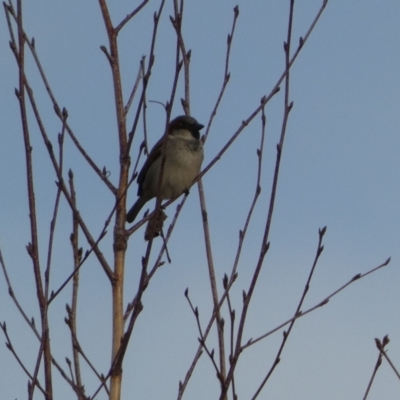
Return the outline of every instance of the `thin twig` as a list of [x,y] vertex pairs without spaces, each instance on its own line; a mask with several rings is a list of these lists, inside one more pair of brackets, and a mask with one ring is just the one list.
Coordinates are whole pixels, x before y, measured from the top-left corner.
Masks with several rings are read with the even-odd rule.
[[[160,194],[164,171],[166,159],[166,149],[168,138],[168,129],[171,117],[172,108],[175,98],[176,91],[178,83],[178,79],[181,71],[182,63],[180,60],[180,53],[179,38],[177,42],[175,73],[169,102],[165,105],[166,113],[166,117],[165,128],[163,138],[161,154],[162,154],[161,161],[160,171],[158,179],[157,192],[156,201],[153,213],[156,220],[161,212],[161,204],[162,200]],[[146,257],[144,263],[147,265],[150,254],[147,250]],[[170,202],[174,201],[174,199],[171,199]],[[173,21],[172,17],[169,18]],[[152,236],[151,240],[154,238]],[[175,6],[175,0],[174,1]]]
[[[279,92],[280,86],[287,73],[288,69],[286,67],[285,69],[268,95],[261,98],[260,104],[241,125],[219,152],[202,171],[195,180],[195,182],[205,175],[222,156],[228,149],[250,122],[264,109],[266,104]],[[324,0],[322,5],[316,15],[304,37],[301,38],[297,49],[291,58],[289,64],[289,70],[297,58],[304,45],[308,39],[322,14],[329,0]],[[194,369],[201,355],[201,350],[199,347],[186,374],[184,381],[179,383],[178,400],[182,399],[183,394],[192,375]],[[226,298],[227,294],[233,282],[229,282],[228,288],[222,295],[219,305],[218,310]],[[216,316],[216,310],[214,310],[210,319],[208,327],[210,329]],[[268,245],[262,249],[264,256],[268,249]],[[207,337],[209,331],[206,329],[204,336]],[[237,273],[233,275],[236,280]],[[170,203],[166,203],[165,207]]]
[[11,282],[9,278],[6,266],[3,258],[1,248],[0,249],[0,262],[3,272],[7,285],[9,294],[21,315],[26,322],[31,328],[38,340],[40,340],[40,335],[36,327],[34,319],[29,319],[29,318],[23,309],[16,296],[11,284]]
[[[116,190],[115,186],[111,183],[107,177],[97,165],[82,146],[71,128],[66,122],[65,127],[68,134],[78,150],[84,158],[100,178],[104,182],[111,192],[115,194]],[[63,121],[63,113],[62,109],[59,105],[53,93],[35,48],[34,44],[28,38],[26,34],[24,34],[26,38],[26,42],[33,56],[46,89],[53,104],[54,110],[57,116]]]
[[[82,248],[79,248],[79,224],[73,212],[72,215],[72,232],[70,238],[73,254],[73,270],[77,272],[73,275],[72,295],[71,308],[66,308],[69,309],[69,313],[68,317],[71,336],[73,359],[76,384],[79,387],[83,389],[79,356],[78,351],[75,345],[75,340],[77,336],[77,311],[78,299],[79,277],[79,272],[78,267],[81,261],[82,255]],[[69,175],[69,183],[72,202],[76,209],[76,196],[73,173],[70,170]]]
[[[235,337],[235,319],[236,313],[232,306],[229,291],[227,293],[227,299],[228,309],[230,320],[230,352],[229,359],[231,362],[231,358],[233,354],[234,349]],[[237,399],[236,389],[235,384],[235,377],[233,373],[232,380],[232,386],[231,384],[232,392],[232,397],[234,400]],[[226,290],[228,286],[228,277],[225,273],[223,280],[223,284],[224,290]]]
[[227,49],[225,59],[225,64],[224,75],[222,84],[221,89],[214,107],[211,113],[209,121],[206,128],[206,131],[203,137],[204,143],[207,139],[213,120],[217,113],[220,104],[224,94],[230,78],[229,64],[230,58],[231,48],[235,31],[236,24],[239,14],[239,7],[235,5],[234,9],[234,16],[231,31],[227,38]]
[[34,392],[36,385],[37,381],[38,382],[37,378],[41,364],[43,353],[43,341],[41,341],[36,359],[35,367],[34,370],[33,375],[31,380],[32,382],[28,387],[28,398],[29,400],[33,400]]
[[[304,302],[306,296],[309,290],[311,281],[320,256],[322,254],[324,247],[322,244],[323,238],[326,231],[326,227],[319,230],[319,239],[316,253],[312,267],[301,297],[298,305],[294,314],[297,315],[301,312],[301,308]],[[295,318],[290,324],[288,329],[284,332],[281,344],[278,351],[273,364],[260,385],[252,398],[252,400],[256,399],[277,366],[280,362],[282,353],[296,320]]]
[[[90,368],[101,382],[104,382],[104,378],[96,369],[93,364],[83,350],[81,346],[77,337],[76,332],[73,331],[72,326],[72,322],[71,318],[72,314],[72,309],[67,304],[67,312],[68,316],[69,317],[65,318],[65,322],[69,328],[70,330],[73,347],[73,351],[79,353],[83,358],[86,362]],[[108,386],[104,385],[104,388],[108,395],[109,393]],[[84,387],[79,385],[77,382],[77,387],[81,388],[83,394]]]
[[[230,276],[230,280],[235,275],[237,270],[241,254],[242,249],[244,242],[253,213],[256,204],[259,198],[261,191],[261,183],[263,159],[265,137],[266,135],[266,121],[265,110],[263,107],[262,111],[261,122],[262,120],[261,135],[260,146],[257,150],[257,156],[258,160],[257,169],[257,176],[254,196],[248,212],[244,226],[239,232],[239,241],[236,254],[235,259]],[[233,354],[231,352],[231,357]]]
[[[374,369],[364,396],[362,400],[366,400],[368,396],[370,390],[372,386],[372,384],[374,380],[378,370],[382,362],[382,353],[380,352],[377,359]],[[381,345],[383,349],[389,342],[389,339],[387,335],[383,338],[383,340]]]
[[142,93],[141,94],[132,127],[129,133],[128,143],[127,150],[129,153],[139,120],[144,100],[152,70],[154,64],[155,58],[154,51],[155,53],[155,46],[158,30],[160,18],[161,17],[165,2],[165,0],[161,0],[160,6],[158,12],[159,13],[154,13],[154,24],[152,38],[149,53],[147,70],[142,79],[143,83]]
[[19,88],[17,92],[20,107],[22,127],[25,148],[27,181],[30,217],[31,241],[27,247],[28,252],[32,260],[36,287],[37,297],[41,318],[41,346],[43,346],[45,385],[45,396],[46,400],[53,400],[52,378],[50,341],[48,321],[47,304],[43,287],[39,257],[39,247],[37,227],[35,196],[34,181],[33,177],[34,175],[32,161],[32,149],[30,141],[30,135],[27,116],[25,90],[25,38],[23,30],[22,7],[22,0],[17,0],[17,18],[18,40],[18,58],[19,80]]
[[140,62],[140,66],[139,67],[137,76],[135,82],[128,100],[126,105],[124,109],[125,115],[127,115],[131,106],[135,95],[139,86],[139,84],[144,75],[142,72],[143,67],[142,66],[144,62],[145,58],[145,56],[143,56]]
[[[34,334],[41,344],[43,343],[40,335],[37,329],[34,319],[29,319],[28,317],[22,308],[15,294],[10,281],[4,260],[2,255],[1,248],[0,250],[0,262],[6,281],[8,287],[8,291],[11,297],[17,308],[20,312],[26,322],[33,332]],[[74,383],[66,374],[54,358],[52,356],[51,360],[53,364],[57,369],[61,375],[71,386],[76,393],[82,395],[80,389],[75,387]]]
[[226,395],[227,390],[230,384],[241,353],[241,342],[249,307],[267,251],[269,247],[269,242],[268,242],[275,202],[280,168],[281,158],[289,114],[293,104],[289,102],[289,97],[290,47],[293,17],[293,9],[294,1],[292,0],[289,13],[288,32],[288,38],[285,44],[286,67],[285,84],[285,94],[284,113],[279,144],[277,146],[277,153],[273,180],[268,211],[267,218],[258,261],[250,284],[247,292],[243,292],[243,306],[238,327],[236,343],[229,370],[226,380],[224,389],[221,394],[220,400],[223,400]]
[[180,0],[180,6],[178,6],[178,0],[174,0],[174,17],[170,19],[173,26],[175,30],[177,37],[177,46],[182,56],[182,60],[184,69],[184,99],[181,99],[182,106],[186,115],[190,115],[190,66],[191,50],[186,51],[185,45],[182,33],[182,29],[183,11],[184,1]]
[[[202,183],[202,180],[198,180],[198,185],[200,201],[202,216],[204,239],[206,250],[207,263],[212,295],[214,307],[216,310],[218,303],[219,296],[218,294],[212,250],[211,241],[211,237],[208,220],[204,190]],[[216,324],[218,336],[218,345],[220,364],[219,378],[222,386],[226,376],[225,353],[224,328],[224,321],[220,314],[219,310],[216,315]]]
[[242,351],[251,346],[262,340],[289,324],[294,320],[302,317],[308,314],[316,309],[326,305],[330,300],[332,298],[349,286],[353,283],[369,275],[386,266],[390,263],[391,258],[389,257],[385,262],[377,266],[362,274],[361,273],[356,275],[336,290],[330,294],[321,301],[316,304],[305,311],[299,311],[297,315],[282,323],[273,329],[255,339],[251,339],[244,345],[241,348]]
[[[58,183],[59,187],[63,193],[72,210],[75,214],[81,228],[98,259],[100,264],[110,280],[112,280],[113,275],[112,271],[103,255],[97,245],[84,221],[81,217],[79,212],[74,206],[69,192],[65,184],[59,164],[55,156],[52,144],[48,137],[35,101],[32,90],[25,76],[25,85],[34,114],[47,149],[59,182]],[[67,125],[65,121],[65,126],[67,129]],[[64,110],[63,114],[65,114]]]
[[6,338],[6,346],[11,352],[25,373],[30,379],[34,386],[37,386],[42,393],[46,396],[46,392],[45,390],[40,384],[36,377],[32,376],[16,352],[13,346],[10,338],[7,331],[6,323],[4,322],[5,323],[0,323],[0,327],[2,330]]
[[[49,304],[55,299],[66,286],[75,275],[78,272],[90,255],[98,245],[100,242],[105,236],[107,232],[106,227],[106,223],[98,238],[94,243],[94,245],[90,249],[86,251],[84,256],[81,260],[80,262],[74,270],[65,280],[60,286],[58,289],[52,292],[50,297],[48,301]],[[78,217],[78,222],[80,221]]]
[[143,2],[133,11],[125,17],[115,29],[116,33],[118,34],[119,32],[125,25],[127,23],[137,14],[140,12],[143,7],[147,4],[149,0],[143,0]]
[[376,338],[375,341],[378,349],[383,356],[388,362],[391,367],[399,379],[400,379],[400,374],[391,360],[384,349],[385,345],[388,344],[389,340],[388,336],[385,336],[382,343],[380,340]]
[[[163,255],[167,250],[167,245],[177,221],[183,206],[186,200],[187,196],[184,196],[182,201],[177,206],[176,212],[170,225],[168,228],[167,233],[162,246],[160,250],[157,258],[153,265],[152,269],[148,273],[146,277],[145,286],[147,286],[157,270],[165,263],[161,260]],[[129,302],[126,308],[124,316],[125,323],[134,308],[137,300],[137,293],[130,303]]]
[[219,379],[221,386],[223,383],[223,378],[214,358],[214,350],[210,351],[207,346],[204,337],[199,317],[199,312],[197,307],[194,307],[190,299],[189,295],[189,291],[187,288],[184,293],[186,298],[195,317],[200,337],[198,338],[199,342],[202,347],[206,352],[210,359],[213,365],[216,372],[217,378]]
[[[203,335],[205,341],[206,340],[210,332],[217,314],[221,308],[233,284],[236,280],[238,275],[236,273],[232,280],[228,282],[228,285],[223,294],[220,301],[219,301],[218,305],[213,311]],[[197,350],[193,360],[186,374],[183,383],[181,380],[179,383],[178,400],[181,400],[188,383],[192,375],[196,365],[202,354],[202,346],[200,345]]]
[[[241,125],[228,141],[219,152],[209,163],[202,171],[196,179],[195,181],[199,179],[204,176],[223,155],[242,132],[245,128],[258,114],[267,103],[279,92],[281,83],[285,78],[288,71],[286,67],[285,69],[268,95],[261,98],[260,105],[252,112],[248,118],[242,121]],[[315,27],[315,26],[322,14],[329,0],[324,0],[322,5],[313,21],[310,26],[304,37],[301,37],[299,43],[298,47],[291,58],[289,64],[289,69],[291,68]]]
[[[48,251],[47,264],[45,272],[45,298],[47,299],[49,298],[50,278],[50,272],[52,256],[53,244],[54,239],[56,222],[58,213],[59,204],[62,192],[58,187],[56,196],[54,209],[53,213],[53,217],[50,226],[50,233],[49,238]],[[64,138],[65,134],[65,123],[68,116],[67,112],[65,110],[65,119],[63,120],[61,132],[58,137],[59,151],[59,163],[61,174],[63,169]]]

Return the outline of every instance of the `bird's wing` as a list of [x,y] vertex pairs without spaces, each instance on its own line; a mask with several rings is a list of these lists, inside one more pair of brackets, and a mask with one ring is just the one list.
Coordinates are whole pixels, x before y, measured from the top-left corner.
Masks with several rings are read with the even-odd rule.
[[147,173],[150,167],[156,160],[156,159],[160,157],[162,152],[163,141],[164,137],[162,137],[154,146],[150,152],[139,174],[137,179],[138,185],[138,191],[136,195],[141,196],[143,189],[143,183],[145,179]]

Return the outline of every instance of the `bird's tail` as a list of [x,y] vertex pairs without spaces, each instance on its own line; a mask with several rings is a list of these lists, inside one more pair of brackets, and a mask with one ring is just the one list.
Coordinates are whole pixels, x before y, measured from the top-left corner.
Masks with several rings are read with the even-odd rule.
[[131,223],[136,219],[137,215],[140,211],[146,202],[148,200],[144,199],[141,195],[128,212],[126,216],[126,221],[129,223]]

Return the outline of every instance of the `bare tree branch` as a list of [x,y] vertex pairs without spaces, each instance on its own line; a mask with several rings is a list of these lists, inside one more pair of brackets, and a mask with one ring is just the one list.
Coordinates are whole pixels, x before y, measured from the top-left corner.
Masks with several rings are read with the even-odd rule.
[[203,141],[205,142],[207,139],[213,120],[217,113],[220,104],[224,94],[227,86],[230,79],[230,74],[229,67],[231,48],[235,31],[236,25],[237,20],[239,15],[239,7],[235,5],[234,10],[234,16],[231,31],[227,38],[227,49],[225,59],[225,65],[223,82],[221,88],[221,89],[214,107],[211,113],[209,121],[207,125],[205,135],[204,133]]
[[[380,352],[371,377],[367,388],[365,394],[363,398],[363,400],[366,400],[367,398],[373,382],[375,378],[377,372],[382,362],[382,353]],[[387,335],[386,335],[383,340],[382,345],[381,343],[382,349],[387,344],[389,343],[389,339]]]
[[376,345],[381,354],[388,362],[392,369],[400,380],[400,374],[391,360],[384,349],[385,345],[388,344],[389,340],[388,336],[386,335],[383,339],[382,343],[379,339],[375,338]]
[[119,33],[119,32],[125,25],[127,23],[142,10],[143,7],[147,4],[149,0],[143,0],[141,4],[133,11],[125,17],[115,29],[117,34]]
[[[30,379],[34,386],[37,386],[42,393],[46,396],[46,391],[42,387],[35,377],[31,375],[26,367],[20,358],[17,354],[12,344],[9,336],[7,330],[6,323],[4,322],[5,323],[0,323],[0,327],[2,330],[6,338],[6,345],[7,347],[11,352],[25,373]],[[28,391],[33,393],[32,388]]]
[[22,6],[21,0],[17,0],[17,17],[18,39],[18,58],[19,80],[19,88],[17,92],[20,107],[22,126],[25,148],[28,193],[31,228],[31,243],[28,244],[27,249],[32,260],[35,279],[37,292],[37,299],[39,304],[41,319],[41,346],[43,346],[45,382],[45,396],[46,400],[53,400],[50,341],[47,311],[47,303],[43,287],[39,257],[39,248],[37,226],[36,208],[32,160],[32,147],[30,141],[30,136],[27,117],[25,91],[25,74],[24,70],[25,66],[25,37],[23,31]]
[[373,273],[382,268],[387,266],[391,262],[389,257],[385,262],[371,269],[364,273],[356,275],[336,290],[312,307],[304,311],[300,311],[293,317],[266,333],[260,336],[255,339],[250,339],[246,344],[242,346],[241,351],[252,345],[269,336],[282,328],[290,323],[294,320],[304,316],[308,314],[316,309],[325,305],[335,296],[353,283]]
[[[53,104],[54,110],[56,114],[64,124],[64,112],[57,102],[47,78],[35,48],[35,44],[34,39],[30,40],[21,26],[23,36],[26,44],[27,44],[32,54],[47,92]],[[111,191],[112,193],[116,194],[116,189],[111,183],[102,171],[94,162],[84,149],[70,127],[65,120],[65,127],[71,139],[84,158],[97,174],[105,183]],[[18,61],[18,59],[16,42],[14,37],[9,16],[12,15],[17,22],[17,16],[12,5],[11,0],[9,6],[4,5],[6,10],[7,19],[11,38],[10,45]]]

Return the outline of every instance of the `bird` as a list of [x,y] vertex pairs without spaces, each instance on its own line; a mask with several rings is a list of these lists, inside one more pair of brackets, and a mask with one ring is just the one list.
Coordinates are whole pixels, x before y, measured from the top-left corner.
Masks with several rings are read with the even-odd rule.
[[164,136],[156,143],[150,152],[137,178],[138,185],[137,200],[127,213],[126,219],[128,223],[133,222],[146,202],[159,195],[162,200],[178,198],[182,194],[188,192],[200,170],[204,157],[203,145],[200,136],[200,131],[204,126],[191,116],[181,115],[171,121],[166,132],[165,159],[161,186],[159,189],[159,179],[163,155],[163,148]]

